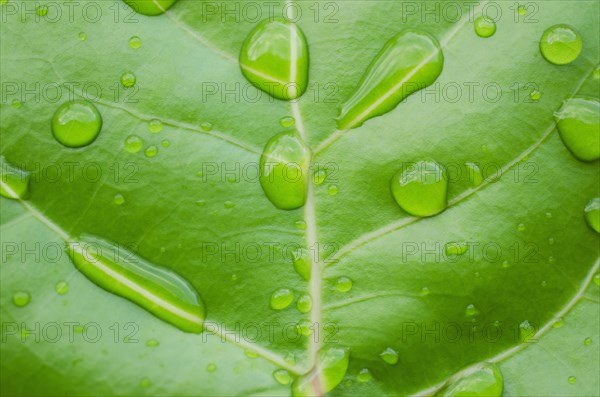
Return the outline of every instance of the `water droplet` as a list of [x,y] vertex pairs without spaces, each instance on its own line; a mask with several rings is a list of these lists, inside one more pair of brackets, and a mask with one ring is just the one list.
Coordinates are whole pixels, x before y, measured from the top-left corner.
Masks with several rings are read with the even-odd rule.
[[78,35],[79,40],[84,41],[88,40],[87,39],[87,34],[84,32],[80,32]]
[[277,134],[269,140],[265,147],[260,160],[260,183],[268,199],[279,209],[290,210],[302,207],[305,202],[306,198],[310,157],[310,151],[296,131],[290,131]]
[[326,170],[322,169],[315,169],[313,173],[313,183],[316,185],[320,185],[324,183],[327,177],[327,173]]
[[582,39],[579,33],[569,26],[564,24],[559,24],[550,27],[545,30],[540,40],[539,46],[542,56],[550,63],[558,65],[564,65],[575,61],[580,54],[583,46]]
[[564,319],[562,318],[558,318],[552,323],[553,328],[561,328],[564,324]]
[[555,241],[554,238],[550,237],[548,240],[548,244],[550,245],[554,245]]
[[462,396],[481,397],[501,397],[503,394],[503,377],[501,371],[495,364],[485,363],[481,367],[467,375],[463,376],[446,386],[435,395],[438,397],[458,397]]
[[291,127],[295,125],[295,120],[294,118],[289,116],[285,116],[280,119],[279,122],[282,127],[287,128]]
[[129,88],[134,86],[136,82],[136,76],[131,72],[125,72],[121,75],[120,80],[121,84],[126,88]]
[[127,152],[131,153],[135,153],[139,152],[142,148],[143,147],[143,143],[142,138],[136,135],[129,135],[126,139],[124,145],[125,148]]
[[571,384],[575,384],[576,382],[576,377],[574,376],[569,376],[568,379],[568,383]]
[[142,378],[140,382],[140,386],[143,388],[147,388],[151,386],[151,381],[147,378]]
[[148,130],[152,133],[159,133],[163,128],[163,124],[160,120],[156,119],[153,119],[149,121],[148,126]]
[[469,304],[466,309],[465,312],[467,316],[472,317],[477,315],[480,313],[478,309],[472,304]]
[[546,216],[548,219],[552,218],[552,213],[550,212],[546,212]]
[[245,350],[244,352],[247,357],[252,359],[260,357],[259,356],[259,354],[251,350]]
[[217,368],[216,364],[212,363],[209,363],[206,368],[207,371],[210,372],[215,372]]
[[53,135],[57,141],[65,146],[72,148],[77,148],[89,145],[97,138],[102,126],[102,119],[100,114],[94,105],[89,102],[80,100],[76,100],[62,104],[53,115],[52,124],[52,131]]
[[428,160],[404,165],[392,178],[391,183],[391,188],[394,199],[400,207],[410,214],[416,216],[431,216],[441,212],[447,207],[447,190],[448,182],[446,172],[444,168],[436,162],[432,160]]
[[598,198],[594,198],[588,202],[584,209],[584,213],[585,219],[589,227],[598,233],[600,233],[600,197]]
[[150,339],[146,341],[146,346],[149,347],[155,347],[159,346],[159,341],[155,339]]
[[158,147],[154,145],[151,145],[146,148],[145,153],[146,157],[151,158],[155,157],[158,153]]
[[472,187],[476,187],[480,185],[483,181],[483,176],[482,172],[480,168],[476,163],[468,162],[465,165],[469,173],[469,179]]
[[284,385],[288,385],[291,381],[292,379],[290,374],[287,370],[283,369],[278,369],[273,372],[273,376],[274,378],[279,384]]
[[588,337],[584,339],[584,345],[588,346],[592,344],[593,342],[592,338]]
[[517,228],[519,232],[524,232],[526,230],[526,226],[522,223],[520,223]]
[[235,207],[235,203],[231,201],[228,200],[224,202],[224,207],[228,209],[230,209]]
[[206,203],[205,200],[199,199],[201,200],[198,200],[195,202],[197,206],[201,206],[199,207],[205,206]]
[[506,260],[505,259],[502,263],[502,267],[505,268],[505,269],[510,267],[510,263]]
[[164,148],[168,148],[170,145],[170,141],[166,140],[162,140],[161,143],[161,144]]
[[298,335],[304,336],[308,336],[312,335],[313,331],[313,325],[310,321],[306,320],[302,320],[296,324],[296,331]]
[[284,357],[284,361],[289,364],[291,365],[295,365],[296,363],[296,358],[294,354],[290,353],[289,353]]
[[201,333],[205,314],[204,306],[196,291],[186,280],[170,269],[150,263],[134,253],[123,247],[91,235],[83,235],[81,241],[68,243],[67,252],[77,269],[93,282],[107,291],[127,299],[147,310],[159,318],[186,332]]
[[297,25],[279,18],[263,20],[253,29],[243,43],[240,55],[240,65],[242,73],[253,85],[278,99],[289,100],[300,97],[306,89],[308,81],[308,47],[305,36]]
[[426,296],[430,294],[430,289],[427,287],[423,287],[421,290],[421,296]]
[[339,130],[345,130],[357,127],[370,118],[382,115],[396,107],[402,100],[415,92],[433,84],[442,71],[444,58],[439,44],[436,39],[424,32],[413,30],[405,30],[389,40],[373,60],[359,82],[353,94],[342,106],[340,115],[337,120]]
[[48,13],[48,7],[45,5],[38,5],[36,8],[36,14],[39,16],[46,16]]
[[305,230],[307,226],[305,221],[300,220],[295,222],[295,225],[298,229]]
[[[341,382],[345,375],[348,367],[349,357],[349,350],[345,348],[331,348],[319,351],[316,364],[310,372],[296,379],[292,385],[292,395],[295,397],[309,397],[320,395],[324,395],[336,387]],[[315,385],[318,385],[318,390],[315,390]],[[320,379],[316,383],[315,379]]]
[[542,95],[542,94],[540,91],[536,90],[532,90],[529,94],[530,99],[533,101],[538,101],[541,99]]
[[597,273],[593,276],[593,280],[596,285],[600,286],[600,273]]
[[554,263],[555,261],[555,260],[554,256],[549,256],[548,258],[548,262],[550,263]]
[[30,301],[30,295],[28,292],[24,291],[18,291],[13,294],[12,299],[13,304],[18,307],[23,307],[28,305]]
[[292,261],[294,269],[300,276],[306,280],[310,280],[311,274],[311,260],[309,251],[303,248],[297,248],[292,254]]
[[358,373],[356,377],[357,381],[361,383],[365,383],[370,381],[374,378],[368,368],[362,368]]
[[393,348],[389,347],[388,347],[379,355],[383,361],[384,361],[389,364],[393,365],[397,363],[399,358],[398,354]]
[[329,185],[327,189],[327,192],[329,196],[336,196],[339,191],[339,189],[337,185],[333,184],[331,185]]
[[525,6],[521,5],[520,4],[517,8],[517,11],[520,16],[523,16],[527,14],[527,8]]
[[547,285],[547,280],[546,282],[545,280],[541,282],[541,286],[544,287],[548,286]]
[[167,10],[174,4],[176,0],[124,0],[124,2],[132,8],[136,12],[143,15],[151,16],[158,15],[163,13]]
[[4,156],[0,156],[0,195],[6,198],[13,199],[26,199],[29,195],[29,189],[30,173],[14,166],[7,162]]
[[309,313],[312,308],[312,299],[310,295],[306,294],[303,294],[297,301],[296,306],[299,312],[304,313]]
[[563,142],[570,152],[578,159],[582,161],[593,161],[600,158],[600,122],[598,115],[600,112],[600,102],[595,99],[580,97],[573,97],[564,101],[562,107],[554,115],[560,136]]
[[344,277],[341,277],[336,280],[335,287],[338,292],[347,292],[351,290],[352,289],[353,283],[351,279],[347,277],[343,276]]
[[212,131],[213,127],[213,125],[209,122],[204,122],[200,124],[200,127],[202,130],[207,132]]
[[68,283],[65,281],[59,281],[55,286],[55,290],[58,294],[63,295],[67,293],[68,293],[69,287]]
[[474,28],[475,32],[479,37],[486,38],[491,37],[496,31],[496,24],[491,18],[483,16],[479,16],[481,17],[476,18],[474,22]]
[[535,328],[526,320],[519,325],[519,337],[520,341],[524,343],[529,341],[535,336],[536,332]]
[[11,103],[11,105],[14,109],[18,109],[21,108],[22,104],[22,102],[16,99],[13,99]]
[[133,36],[129,39],[128,43],[131,49],[137,49],[141,47],[142,45],[142,41],[140,37],[137,36]]
[[115,194],[113,201],[115,205],[121,205],[125,203],[125,199],[123,195],[121,194]]
[[275,310],[282,310],[288,307],[292,302],[294,298],[294,293],[290,289],[284,288],[275,291],[271,296],[270,303],[270,307]]
[[445,252],[446,256],[458,256],[462,255],[467,252],[468,248],[468,244],[465,242],[450,242],[445,244]]

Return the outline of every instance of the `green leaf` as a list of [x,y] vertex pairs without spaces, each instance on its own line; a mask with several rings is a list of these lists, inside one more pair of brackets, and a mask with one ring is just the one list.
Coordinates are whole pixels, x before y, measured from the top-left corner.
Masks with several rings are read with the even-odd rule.
[[[598,394],[598,357],[592,354],[600,339],[596,303],[580,299],[587,287],[596,301],[598,287],[591,282],[599,267],[598,233],[586,224],[584,209],[599,193],[599,161],[579,162],[560,140],[553,115],[571,95],[598,99],[599,13],[596,1],[526,3],[525,12],[509,2],[439,8],[436,18],[422,11],[433,3],[378,2],[278,2],[273,10],[282,18],[290,4],[303,10],[296,22],[308,42],[308,85],[302,97],[291,102],[273,99],[244,78],[238,61],[245,38],[269,13],[253,19],[246,3],[225,4],[187,0],[139,3],[142,16],[121,2],[99,2],[73,8],[42,2],[35,13],[33,3],[9,1],[0,4],[1,150],[6,162],[28,174],[28,196],[22,201],[1,197],[2,264],[0,301],[2,318],[1,393],[11,395],[291,395],[294,381],[310,378],[315,395],[328,388],[331,395],[430,395],[488,361],[501,367],[506,395]],[[64,252],[64,242],[88,233],[123,246],[153,264],[170,269],[194,287],[207,311],[202,335],[182,332],[131,302],[98,287],[77,270]],[[418,29],[438,40],[444,57],[444,68],[435,82],[353,129],[337,130],[336,118],[381,49],[402,31]],[[262,150],[275,134],[296,130],[313,155],[305,205],[295,210],[279,210],[265,195],[259,179]],[[390,180],[404,165],[432,158],[448,171],[447,209],[429,218],[414,218],[398,206],[390,190]],[[91,101],[102,117],[102,128],[95,141],[81,148],[66,148],[53,137],[51,123],[56,110],[70,99]],[[539,40],[546,28],[559,23],[571,26],[582,36],[583,50],[572,64],[560,66],[547,62],[540,53]],[[343,351],[350,356],[345,376],[312,376],[324,351]],[[474,33],[473,19],[492,7],[502,10],[492,37],[483,38]],[[282,288],[293,292],[295,301],[279,311],[269,307],[272,294]],[[447,243],[468,248],[459,255],[445,255]],[[30,303],[15,306],[12,295],[28,292]],[[524,323],[533,328],[533,338],[521,344]],[[552,329],[557,316],[565,316],[565,327]],[[557,356],[543,368],[549,354]]]

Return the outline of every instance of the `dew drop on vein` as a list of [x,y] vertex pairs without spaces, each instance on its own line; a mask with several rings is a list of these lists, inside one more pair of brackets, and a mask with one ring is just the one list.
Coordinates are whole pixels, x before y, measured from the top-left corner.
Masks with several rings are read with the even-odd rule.
[[274,310],[282,310],[288,307],[292,302],[294,298],[294,292],[287,288],[282,288],[275,291],[271,296],[270,303],[270,307]]
[[436,394],[436,397],[457,397],[461,396],[484,397],[501,397],[503,394],[503,376],[499,368],[495,364],[489,363],[485,363],[474,371],[461,377],[445,386]]
[[[311,371],[297,378],[292,385],[292,395],[295,397],[306,397],[320,395],[327,393],[337,386],[342,380],[346,374],[349,361],[349,349],[336,347],[332,348],[322,349],[318,352],[316,365]],[[315,382],[316,378],[320,381]]]

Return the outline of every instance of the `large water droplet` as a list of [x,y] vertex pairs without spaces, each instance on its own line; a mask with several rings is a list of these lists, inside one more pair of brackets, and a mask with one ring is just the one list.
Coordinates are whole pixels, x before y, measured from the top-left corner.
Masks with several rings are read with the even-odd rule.
[[335,287],[338,292],[347,292],[351,290],[353,285],[353,283],[351,279],[347,277],[343,276],[336,280]]
[[299,248],[293,252],[292,256],[292,260],[294,269],[300,276],[306,280],[310,280],[311,274],[311,264],[310,255],[309,251],[303,248]]
[[286,288],[282,288],[275,291],[271,296],[270,303],[270,307],[275,310],[282,310],[288,307],[292,302],[294,298],[294,292]]
[[24,291],[18,291],[13,294],[12,299],[14,305],[18,307],[23,307],[28,305],[30,301],[30,295],[28,292]]
[[267,142],[260,160],[260,183],[267,197],[277,208],[287,210],[295,209],[303,206],[306,200],[310,155],[310,151],[296,131],[278,133]]
[[447,207],[447,187],[448,183],[446,171],[443,167],[433,160],[428,160],[404,165],[392,178],[391,183],[391,188],[394,199],[400,207],[410,214],[416,216],[431,216],[441,212]]
[[476,18],[474,22],[474,28],[475,32],[479,37],[486,38],[491,37],[496,31],[496,24],[491,18],[483,16],[479,16],[481,17]]
[[442,71],[444,58],[439,44],[436,39],[424,32],[412,30],[408,30],[400,33],[388,41],[372,62],[362,77],[351,97],[342,105],[341,112],[337,120],[338,128],[344,130],[357,127],[370,118],[382,115],[393,109],[406,97],[430,85],[435,81]]
[[495,364],[487,363],[480,368],[462,377],[446,386],[435,395],[438,397],[501,397],[503,393],[503,377],[499,368]]
[[52,124],[52,132],[56,140],[65,146],[73,148],[79,148],[90,144],[97,138],[102,126],[102,119],[100,114],[94,105],[88,101],[76,100],[62,104],[53,115]]
[[550,27],[545,30],[540,40],[539,46],[542,56],[549,62],[558,65],[564,65],[575,61],[580,54],[583,46],[582,39],[578,32],[568,25],[563,24],[559,24]]
[[162,14],[174,4],[176,0],[123,0],[127,4],[137,12],[144,15],[152,16]]
[[345,375],[348,367],[349,357],[349,350],[344,348],[330,348],[328,349],[319,351],[316,364],[312,371],[296,379],[292,385],[292,393],[294,397],[309,397],[323,395],[333,389],[341,382]]
[[172,270],[153,264],[140,257],[134,253],[122,247],[94,236],[84,235],[80,242],[70,242],[67,248],[67,252],[77,269],[93,282],[107,291],[125,298],[137,304],[161,319],[187,332],[201,333],[205,314],[204,305],[193,287],[184,279]]
[[29,172],[20,169],[12,165],[6,161],[5,157],[0,155],[0,195],[6,198],[13,199],[26,199],[29,195],[29,184],[30,176]]
[[300,296],[296,303],[296,306],[299,312],[304,313],[309,313],[312,308],[312,299],[310,295],[306,294],[305,294],[301,296]]
[[581,97],[575,97],[565,100],[561,108],[554,114],[560,136],[564,144],[577,159],[584,161],[593,161],[600,158],[600,119],[598,115],[600,114],[600,102],[596,99]]
[[590,227],[598,233],[600,233],[600,198],[594,198],[589,201],[584,209],[585,220]]
[[305,92],[308,81],[308,47],[305,36],[297,25],[284,19],[276,18],[264,20],[253,29],[243,43],[240,55],[240,66],[243,74],[254,86],[279,99],[288,100],[294,99],[300,96]]

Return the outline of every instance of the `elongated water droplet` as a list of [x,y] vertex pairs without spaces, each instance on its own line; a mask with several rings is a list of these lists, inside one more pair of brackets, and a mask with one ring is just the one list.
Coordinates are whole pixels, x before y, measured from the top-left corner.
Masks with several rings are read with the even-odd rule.
[[176,0],[123,0],[128,5],[135,11],[143,15],[151,16],[158,15],[162,14],[174,4]]
[[564,319],[562,318],[558,318],[552,323],[553,328],[562,328],[560,327],[564,326]]
[[600,198],[594,198],[588,202],[584,210],[585,219],[590,228],[594,229],[598,233],[600,233]]
[[123,86],[123,87],[128,88],[133,87],[136,83],[136,76],[131,72],[125,72],[120,76],[120,81]]
[[486,38],[491,37],[496,31],[496,24],[491,18],[483,16],[479,16],[481,17],[476,18],[474,22],[474,28],[475,32],[479,37]]
[[323,395],[336,387],[341,382],[345,375],[348,367],[349,357],[349,350],[344,348],[330,348],[328,349],[319,351],[316,364],[312,371],[296,379],[292,385],[292,393],[294,397],[309,397]]
[[28,292],[24,291],[18,291],[13,294],[12,299],[14,305],[18,307],[23,307],[28,305],[30,301],[30,295]]
[[476,397],[501,397],[503,393],[503,377],[499,368],[495,364],[485,363],[482,367],[471,373],[462,377],[450,384],[446,386],[436,394],[436,397],[463,397],[467,396]]
[[301,220],[297,220],[299,221],[295,221],[294,225],[299,229],[304,230],[305,230],[307,226],[305,221]]
[[588,337],[584,339],[584,345],[588,346],[592,344],[593,342],[592,338]]
[[93,282],[107,291],[125,298],[135,303],[161,319],[173,325],[186,332],[201,333],[205,314],[204,305],[193,287],[184,279],[172,270],[153,264],[149,262],[123,247],[94,236],[83,235],[81,241],[68,243],[67,252],[77,269]]
[[209,363],[206,368],[207,372],[214,372],[218,369],[217,368],[216,364],[212,363]]
[[340,292],[347,292],[351,290],[353,285],[353,283],[351,279],[347,277],[344,276],[337,279],[335,285],[337,291]]
[[388,347],[379,355],[382,360],[391,365],[395,365],[398,361],[399,357],[397,352],[392,348]]
[[310,295],[307,294],[301,295],[296,303],[296,306],[299,312],[304,313],[309,313],[312,308],[312,299]]
[[295,120],[293,117],[289,116],[285,116],[280,119],[279,122],[282,127],[287,128],[291,127],[295,125]]
[[65,281],[59,281],[55,286],[55,290],[59,295],[63,295],[67,293],[68,293],[69,287],[68,283]]
[[264,20],[253,29],[243,43],[240,55],[240,65],[242,73],[253,85],[278,99],[289,100],[300,97],[305,91],[308,83],[308,47],[305,36],[297,25],[281,18]]
[[443,167],[433,160],[428,160],[404,165],[393,177],[391,181],[391,188],[394,199],[400,207],[410,214],[416,216],[431,216],[441,212],[447,207],[447,187],[448,183],[446,171]]
[[465,242],[450,242],[445,244],[445,252],[446,256],[459,256],[464,254],[468,249],[468,244]]
[[310,157],[310,151],[296,131],[278,133],[267,142],[260,160],[260,183],[267,197],[277,208],[287,210],[295,209],[303,206],[306,199]]
[[288,385],[291,381],[291,379],[292,379],[290,374],[287,370],[283,369],[278,369],[273,372],[273,376],[276,381],[280,384],[284,385]]
[[78,100],[74,100],[61,105],[53,115],[52,124],[52,131],[53,135],[57,141],[65,146],[73,148],[77,148],[89,145],[97,138],[102,126],[102,119],[100,114],[94,105],[88,101]]
[[574,97],[564,101],[562,107],[554,115],[560,136],[565,145],[577,159],[584,161],[593,161],[600,158],[600,116],[600,102],[595,99],[583,97]]
[[137,36],[133,36],[129,39],[128,43],[131,49],[137,49],[141,47],[142,45],[142,41],[140,37]]
[[207,132],[212,131],[213,127],[213,125],[209,122],[202,122],[200,125],[200,127],[202,130]]
[[29,195],[29,189],[30,173],[14,166],[7,162],[4,156],[0,156],[0,195],[6,198],[13,199],[26,199]]
[[293,252],[292,256],[292,260],[294,269],[300,276],[306,280],[310,280],[311,274],[311,264],[310,255],[309,251],[303,248],[299,248]]
[[544,31],[539,43],[539,47],[542,55],[548,62],[558,65],[563,65],[571,63],[577,59],[581,52],[583,45],[582,39],[579,33],[569,26],[564,24],[559,24],[550,27]]
[[443,55],[439,44],[436,39],[424,32],[412,30],[408,30],[400,33],[388,41],[372,62],[362,77],[351,97],[342,105],[341,112],[337,119],[338,129],[343,130],[357,127],[370,118],[382,115],[393,109],[406,97],[432,84],[441,73],[443,66]]
[[244,350],[245,355],[249,358],[253,358],[252,359],[260,357],[259,356],[259,354],[251,350]]
[[568,379],[568,383],[571,384],[575,384],[577,379],[576,378],[575,376],[569,376]]
[[275,310],[282,310],[288,307],[292,302],[294,298],[294,292],[286,288],[282,288],[277,290],[272,294],[270,302],[270,307]]
[[476,163],[468,162],[465,165],[469,173],[469,180],[471,184],[472,187],[476,187],[480,185],[483,181],[483,176],[482,172],[480,168]]
[[158,340],[154,339],[150,339],[146,341],[146,346],[149,347],[156,347],[160,344]]

